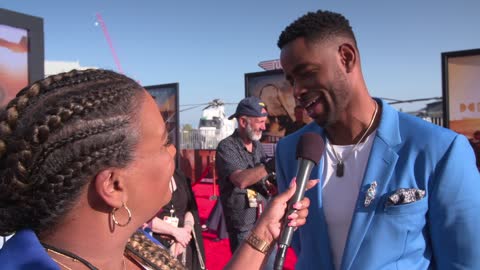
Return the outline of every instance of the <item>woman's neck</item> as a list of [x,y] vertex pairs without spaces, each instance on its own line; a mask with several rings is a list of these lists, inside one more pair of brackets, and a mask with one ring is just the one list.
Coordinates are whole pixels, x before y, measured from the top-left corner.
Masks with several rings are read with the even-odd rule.
[[[123,269],[123,256],[126,244],[131,234],[135,231],[127,227],[121,228],[117,226],[112,231],[109,227],[108,222],[102,219],[108,219],[108,215],[104,213],[98,212],[97,217],[90,217],[83,215],[78,215],[77,218],[70,218],[68,222],[63,222],[48,232],[42,233],[38,236],[41,242],[56,248],[72,253],[81,258],[87,261],[99,269]],[[57,254],[48,253],[53,259],[65,261],[71,263],[72,260],[68,260],[68,258],[63,258]],[[72,269],[81,269],[78,265]],[[100,220],[104,222],[95,222]],[[82,217],[81,220],[78,216]]]

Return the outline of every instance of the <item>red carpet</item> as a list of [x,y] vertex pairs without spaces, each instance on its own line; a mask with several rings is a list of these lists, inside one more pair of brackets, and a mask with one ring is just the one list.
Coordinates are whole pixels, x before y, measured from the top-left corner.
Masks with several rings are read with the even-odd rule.
[[[208,270],[219,270],[224,268],[231,256],[228,238],[222,240],[216,241],[217,236],[215,232],[211,232],[207,231],[202,233],[204,241],[206,253],[206,265]],[[205,224],[211,211],[215,204],[215,200],[210,200],[210,198],[213,194],[213,184],[207,183],[198,183],[193,186],[193,189],[199,209],[199,213],[202,224]],[[284,267],[285,270],[293,270],[296,261],[296,257],[292,249],[288,249],[287,256]]]

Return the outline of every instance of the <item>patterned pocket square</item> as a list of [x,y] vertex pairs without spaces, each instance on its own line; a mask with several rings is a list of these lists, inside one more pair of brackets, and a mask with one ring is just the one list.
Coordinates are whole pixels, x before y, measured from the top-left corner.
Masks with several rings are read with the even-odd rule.
[[397,205],[408,204],[417,201],[425,197],[425,191],[420,189],[410,188],[401,188],[397,190],[396,189],[395,193],[389,196],[387,202],[386,201],[386,206]]

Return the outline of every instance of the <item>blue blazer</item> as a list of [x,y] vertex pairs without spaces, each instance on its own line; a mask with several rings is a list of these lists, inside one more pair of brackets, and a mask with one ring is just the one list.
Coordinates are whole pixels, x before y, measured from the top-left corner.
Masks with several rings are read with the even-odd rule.
[[[472,148],[465,137],[447,129],[426,122],[418,118],[397,111],[385,102],[378,100],[382,107],[381,120],[375,136],[368,163],[358,197],[344,251],[340,270],[356,269],[362,270],[375,269],[480,269],[480,178]],[[322,204],[322,183],[305,192],[311,201],[307,223],[295,233],[293,244],[298,256],[296,269],[312,269],[333,270],[328,231]],[[295,147],[300,137],[304,132],[315,132],[325,138],[325,130],[315,123],[311,123],[298,131],[282,139],[277,145],[276,158],[277,181],[280,191],[285,190],[296,173]],[[400,188],[413,188],[425,190],[425,198],[412,203],[400,205],[386,205],[387,198]],[[376,197],[367,208],[364,204],[367,189],[373,181],[377,182]],[[323,172],[323,157],[312,172],[311,179],[320,179]]]
[[25,229],[17,232],[15,234],[12,238],[7,241],[0,251],[0,269],[5,270],[60,270],[59,266],[49,256],[33,231]]
[[[4,246],[0,250],[0,270],[61,270],[58,265],[47,253],[34,232],[28,229],[24,229],[15,233],[13,237],[6,242]],[[156,239],[150,236],[148,232],[140,230],[142,232],[152,241],[156,244],[164,248]]]

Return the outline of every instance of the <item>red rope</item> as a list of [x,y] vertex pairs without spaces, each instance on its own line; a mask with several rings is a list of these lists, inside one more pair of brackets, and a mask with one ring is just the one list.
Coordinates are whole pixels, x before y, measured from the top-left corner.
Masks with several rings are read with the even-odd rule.
[[192,185],[193,186],[195,186],[197,184],[207,176],[210,170],[210,166],[207,166],[201,174],[200,178],[195,181]]

